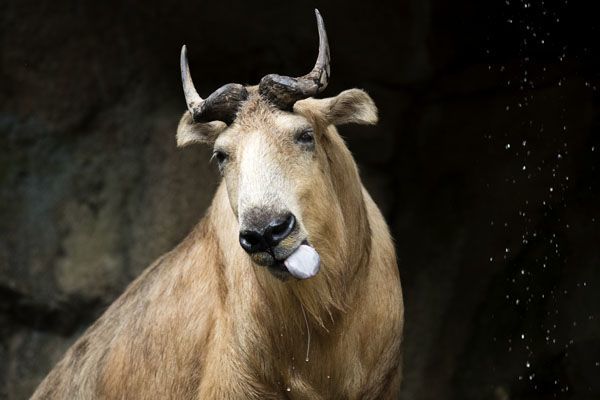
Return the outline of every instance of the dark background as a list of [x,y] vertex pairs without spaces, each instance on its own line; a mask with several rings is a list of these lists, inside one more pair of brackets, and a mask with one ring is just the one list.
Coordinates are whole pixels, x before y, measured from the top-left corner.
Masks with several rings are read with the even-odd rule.
[[202,215],[218,182],[215,168],[208,165],[209,148],[175,149],[176,124],[185,107],[179,79],[178,58],[181,45],[187,43],[193,77],[202,96],[228,82],[255,83],[268,72],[301,76],[313,66],[317,50],[317,33],[312,9],[318,5],[325,19],[332,52],[332,78],[327,97],[354,86],[368,90],[380,108],[380,124],[374,128],[341,128],[361,168],[363,180],[384,212],[396,241],[406,302],[405,372],[401,399],[600,399],[600,156],[599,116],[600,56],[599,21],[589,2],[561,1],[398,0],[369,4],[365,1],[291,2],[164,1],[122,2],[4,0],[0,6],[0,398],[25,399],[69,345],[151,261],[182,239]]

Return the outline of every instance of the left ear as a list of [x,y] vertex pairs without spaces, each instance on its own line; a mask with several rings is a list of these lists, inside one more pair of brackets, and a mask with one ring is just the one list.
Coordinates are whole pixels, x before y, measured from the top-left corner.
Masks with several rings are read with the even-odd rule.
[[186,111],[181,118],[178,126],[176,135],[177,147],[185,147],[192,144],[201,143],[213,144],[219,134],[227,128],[227,125],[221,121],[213,121],[205,123],[198,123],[194,122],[193,118],[189,111]]
[[306,115],[311,114],[316,117],[325,121],[329,124],[338,125],[353,123],[374,125],[378,122],[377,108],[371,98],[365,91],[358,89],[351,89],[341,92],[338,96],[324,99],[318,99],[310,98],[297,101],[293,107],[294,112]]

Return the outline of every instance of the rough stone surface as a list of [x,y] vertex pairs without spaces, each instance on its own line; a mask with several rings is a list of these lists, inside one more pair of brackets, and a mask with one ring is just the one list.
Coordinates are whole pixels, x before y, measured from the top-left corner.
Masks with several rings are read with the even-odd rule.
[[[341,131],[359,163],[363,180],[388,220],[396,241],[406,302],[405,373],[401,399],[502,399],[593,398],[600,397],[600,277],[598,243],[600,236],[600,180],[599,97],[600,44],[596,39],[599,25],[588,10],[574,6],[502,1],[401,0],[374,3],[336,0],[319,6],[327,27],[332,53],[332,78],[326,96],[354,86],[367,89],[380,108],[380,124],[375,128],[342,127]],[[178,56],[181,45],[187,43],[193,79],[203,97],[226,82],[255,83],[268,72],[296,76],[309,72],[317,53],[317,35],[310,2],[239,2],[117,2],[8,0],[0,4],[0,399],[26,399],[65,350],[151,261],[181,240],[204,213],[218,182],[215,168],[209,165],[209,148],[176,149],[174,136],[178,119],[185,107],[179,81]]]

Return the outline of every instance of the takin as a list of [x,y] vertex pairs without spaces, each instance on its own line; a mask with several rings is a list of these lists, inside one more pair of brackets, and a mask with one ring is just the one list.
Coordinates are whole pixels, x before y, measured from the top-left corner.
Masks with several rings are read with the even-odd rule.
[[203,100],[191,81],[185,45],[181,52],[181,75],[188,109],[180,120],[176,137],[179,147],[201,142],[213,146],[222,181],[204,218],[178,246],[150,265],[73,345],[37,389],[32,399],[392,399],[398,396],[402,372],[403,301],[393,242],[381,212],[361,183],[356,164],[335,126],[342,124],[375,124],[378,113],[373,101],[363,90],[351,89],[330,98],[314,99],[327,85],[330,74],[329,48],[322,18],[316,10],[319,36],[319,55],[311,73],[295,78],[273,74],[263,77],[257,86],[225,85]]

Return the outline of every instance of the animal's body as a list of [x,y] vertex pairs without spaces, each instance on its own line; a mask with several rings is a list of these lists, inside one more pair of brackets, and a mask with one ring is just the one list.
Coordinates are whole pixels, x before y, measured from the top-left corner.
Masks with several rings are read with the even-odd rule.
[[[151,265],[73,346],[37,389],[33,399],[392,399],[397,396],[401,378],[401,348],[403,324],[402,296],[393,243],[382,215],[362,185],[355,162],[334,126],[340,123],[375,123],[377,109],[363,91],[351,90],[329,99],[294,100],[292,108],[282,110],[257,87],[248,87],[229,124],[198,120],[192,109],[184,114],[177,133],[179,146],[201,141],[214,144],[224,178],[205,217],[182,243]],[[319,261],[306,280],[302,274],[312,261],[297,251],[301,247]],[[293,258],[299,263],[299,274],[293,272]]]

